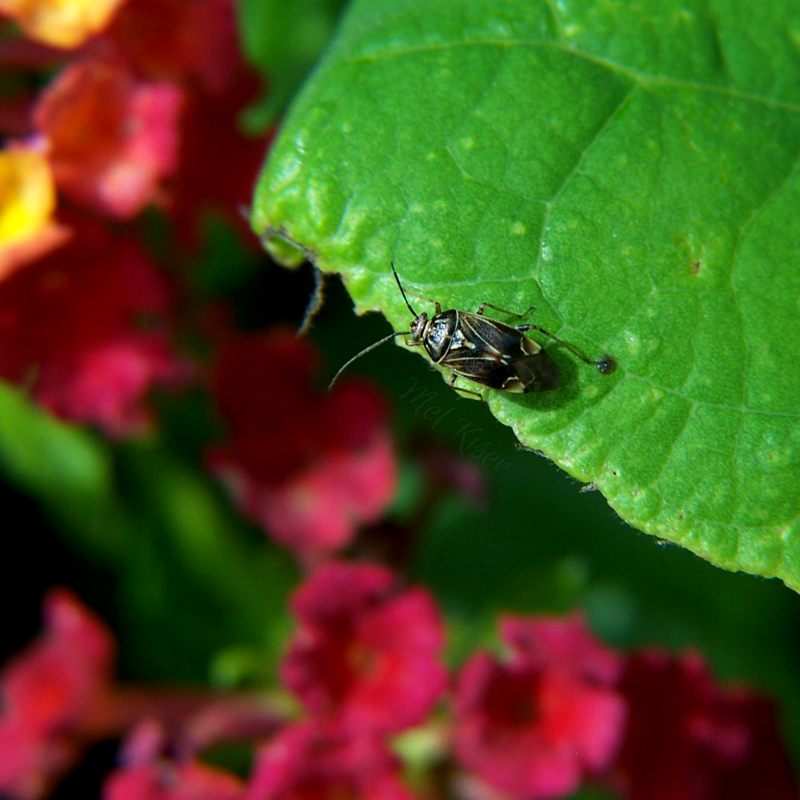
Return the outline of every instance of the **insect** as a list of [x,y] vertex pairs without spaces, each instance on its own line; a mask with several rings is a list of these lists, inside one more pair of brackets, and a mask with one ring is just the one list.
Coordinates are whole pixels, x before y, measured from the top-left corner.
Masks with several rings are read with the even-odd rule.
[[365,354],[396,337],[409,336],[408,346],[423,346],[432,362],[450,372],[449,386],[459,392],[481,398],[478,392],[455,386],[456,379],[463,378],[490,389],[514,393],[538,392],[557,388],[561,377],[559,368],[539,344],[524,335],[527,331],[536,330],[559,343],[585,363],[593,365],[603,374],[610,374],[617,367],[614,359],[607,355],[595,361],[588,359],[564,341],[537,325],[527,324],[513,326],[485,316],[486,308],[521,319],[534,310],[533,305],[522,314],[506,310],[487,302],[481,303],[475,313],[453,310],[442,311],[440,304],[434,300],[435,314],[417,313],[410,304],[393,263],[392,270],[403,298],[413,318],[408,331],[395,332],[364,349],[344,364],[331,381],[329,389],[349,365]]

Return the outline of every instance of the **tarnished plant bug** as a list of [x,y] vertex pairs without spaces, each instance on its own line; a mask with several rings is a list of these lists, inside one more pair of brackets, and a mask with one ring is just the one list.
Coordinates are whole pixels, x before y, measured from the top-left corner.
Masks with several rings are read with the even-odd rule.
[[490,389],[514,393],[540,392],[556,388],[560,381],[560,369],[539,344],[523,334],[534,329],[551,338],[585,363],[595,366],[600,373],[609,374],[616,368],[616,361],[607,355],[593,362],[558,337],[537,325],[529,324],[513,326],[485,316],[486,308],[521,319],[534,310],[533,305],[521,314],[506,310],[487,302],[481,303],[475,314],[454,309],[442,311],[440,303],[434,300],[435,312],[431,317],[425,312],[417,314],[410,303],[393,264],[392,270],[403,298],[413,318],[408,331],[395,332],[364,349],[344,364],[330,382],[331,387],[344,370],[357,359],[395,337],[410,336],[407,345],[424,347],[431,361],[451,373],[448,384],[457,391],[480,398],[479,392],[454,386],[459,377]]

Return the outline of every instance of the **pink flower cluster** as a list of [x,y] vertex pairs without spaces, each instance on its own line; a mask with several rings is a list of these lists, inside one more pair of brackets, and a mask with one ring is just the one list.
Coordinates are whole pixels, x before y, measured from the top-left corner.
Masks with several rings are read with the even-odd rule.
[[509,649],[508,657],[501,662],[485,651],[474,655],[461,670],[455,694],[455,749],[462,763],[490,784],[517,796],[539,798],[566,796],[579,787],[585,775],[601,775],[616,754],[626,718],[626,705],[617,688],[624,659],[593,640],[579,615],[564,620],[509,618],[501,620],[500,637]]
[[309,714],[304,721],[293,723],[260,751],[246,799],[255,800],[330,796],[341,792],[348,797],[362,797],[374,800],[410,800],[413,796],[401,781],[398,762],[389,749],[385,736],[423,723],[447,687],[447,673],[441,660],[445,642],[444,627],[433,597],[424,589],[399,589],[391,572],[383,567],[331,562],[317,570],[295,593],[289,605],[298,621],[298,630],[289,647],[281,672],[283,682],[299,699]]
[[[627,800],[796,800],[800,795],[768,701],[741,687],[723,688],[694,653],[676,657],[652,649],[625,656],[597,642],[580,617],[504,617],[499,626],[505,653],[475,652],[452,678],[443,661],[445,626],[433,597],[425,589],[400,587],[392,572],[377,565],[330,562],[313,572],[294,594],[290,605],[298,625],[282,664],[281,681],[305,709],[300,717],[264,707],[263,700],[219,697],[188,704],[189,713],[175,717],[176,700],[163,695],[161,704],[135,702],[111,676],[113,645],[106,629],[71,594],[57,590],[46,602],[46,633],[0,672],[0,752],[0,794],[20,800],[38,799],[73,764],[92,737],[130,731],[117,767],[106,779],[103,800],[302,800],[325,797],[403,800],[426,797],[461,796],[482,800],[566,798],[589,781]],[[232,738],[256,744],[255,764],[246,780],[198,761],[199,749]],[[414,729],[437,742],[413,770],[394,751],[394,737]],[[198,728],[217,733],[197,737]]]
[[39,640],[6,664],[0,676],[0,793],[23,800],[44,796],[53,780],[72,766],[79,756],[82,727],[90,724],[109,695],[115,647],[110,631],[68,591],[61,589],[50,592],[44,604],[45,631]]
[[317,390],[312,386],[319,359],[307,340],[297,338],[292,331],[279,328],[266,333],[232,337],[223,347],[213,379],[213,391],[222,417],[228,422],[231,441],[208,450],[208,467],[224,482],[245,514],[266,529],[277,542],[293,551],[307,566],[351,543],[359,525],[377,521],[394,496],[397,478],[396,458],[389,430],[389,407],[373,386],[354,378],[340,383],[330,393]]

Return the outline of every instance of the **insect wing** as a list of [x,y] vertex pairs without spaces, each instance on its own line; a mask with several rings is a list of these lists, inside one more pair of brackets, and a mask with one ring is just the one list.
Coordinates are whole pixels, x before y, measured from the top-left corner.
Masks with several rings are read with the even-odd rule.
[[459,312],[459,323],[453,334],[451,346],[441,364],[455,374],[490,388],[515,393],[524,393],[555,388],[560,380],[560,370],[539,345],[512,326],[478,315]]
[[457,364],[447,363],[446,368],[456,375],[492,389],[520,393],[525,392],[526,388],[514,370],[507,365],[502,364],[496,361],[484,358],[475,358],[471,359],[461,358]]
[[477,356],[509,365],[515,359],[539,352],[541,348],[537,344],[509,325],[471,313],[459,312],[458,323],[453,335],[453,341],[448,352],[448,357]]
[[522,334],[511,327],[480,316],[458,311],[458,323],[452,334],[450,346],[439,364],[457,375],[493,389],[521,392],[525,390],[511,385],[519,382],[516,373],[508,367],[514,360],[525,355],[521,344]]
[[[554,361],[546,353],[542,349],[538,353],[520,358],[514,361],[510,366],[516,376],[517,382],[509,381],[505,391],[520,392],[532,392],[545,391],[556,388],[560,384],[561,373]],[[518,384],[521,388],[516,388]]]

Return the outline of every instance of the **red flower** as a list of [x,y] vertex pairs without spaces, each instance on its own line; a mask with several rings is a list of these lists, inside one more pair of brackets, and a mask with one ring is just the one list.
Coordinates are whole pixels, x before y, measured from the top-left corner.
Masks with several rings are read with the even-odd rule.
[[336,720],[346,729],[359,732],[396,732],[422,722],[445,688],[448,677],[441,661],[444,638],[443,624],[431,595],[423,589],[397,590],[392,572],[380,567],[330,562],[318,570],[293,595],[289,604],[300,625],[282,665],[281,676],[286,685],[295,692],[311,713]]
[[45,631],[34,643],[5,666],[0,676],[0,696],[2,700],[0,722],[0,791],[16,798],[34,798],[40,796],[47,785],[69,767],[79,754],[79,746],[70,735],[92,716],[94,708],[105,699],[108,691],[115,648],[110,632],[70,591],[61,589],[49,592],[44,604]]
[[378,738],[362,734],[353,736],[312,722],[305,722],[286,728],[260,752],[245,800],[310,800],[314,798],[347,798],[351,800],[414,800],[414,796],[400,781],[397,762]]
[[[224,92],[213,93],[201,90],[188,93],[183,115],[182,133],[176,170],[170,182],[170,198],[167,209],[176,226],[178,235],[185,246],[194,247],[207,231],[209,212],[220,216],[229,224],[240,230],[246,242],[258,247],[257,239],[252,235],[246,217],[252,198],[253,185],[268,146],[264,134],[255,137],[243,135],[240,123],[241,111],[253,103],[261,90],[261,83],[252,72],[239,67],[234,79]],[[218,163],[219,167],[210,169],[209,165]]]
[[236,776],[222,770],[210,767],[192,759],[174,761],[163,756],[164,738],[163,733],[157,725],[145,723],[134,730],[123,749],[122,756],[123,766],[115,771],[106,779],[103,789],[102,800],[239,800],[243,797],[244,785]]
[[40,97],[34,116],[35,126],[47,140],[49,157],[57,185],[74,200],[106,215],[123,218],[132,217],[148,204],[159,200],[162,192],[161,181],[175,169],[178,143],[178,122],[183,100],[182,90],[172,84],[144,82],[136,78],[120,58],[95,56],[65,68]]
[[[120,11],[102,46],[112,49],[146,80],[174,84],[183,90],[184,103],[181,109],[180,138],[166,193],[158,195],[162,206],[175,221],[179,237],[188,247],[194,247],[206,231],[209,212],[221,215],[228,223],[240,229],[254,248],[259,245],[248,228],[242,210],[250,205],[254,179],[263,160],[266,145],[264,135],[246,136],[241,129],[240,113],[255,101],[263,90],[261,78],[243,62],[240,52],[234,8],[231,0],[129,0]],[[219,168],[209,169],[209,164],[219,164]]]
[[512,651],[507,661],[498,661],[487,653],[476,653],[463,668],[457,684],[455,702],[455,749],[460,762],[490,785],[517,796],[529,798],[561,797],[576,790],[584,776],[603,770],[615,754],[621,738],[625,717],[625,703],[613,687],[621,666],[621,659],[592,639],[579,615],[562,620],[508,618],[501,624],[501,636]]
[[587,628],[581,613],[574,613],[567,617],[543,617],[533,618],[506,616],[500,622],[500,637],[516,655],[528,661],[546,664],[549,669],[569,670],[594,683],[611,686],[616,685],[622,673],[623,661],[620,655],[599,643]]
[[[245,137],[240,125],[241,112],[255,101],[262,91],[262,80],[244,63],[240,54],[234,9],[231,0],[129,0],[119,13],[108,38],[147,80],[172,82],[184,89],[180,137],[175,166],[168,183],[168,194],[163,205],[175,222],[179,236],[187,246],[194,247],[204,234],[209,212],[221,215],[228,223],[240,229],[248,242],[257,248],[257,242],[248,228],[242,210],[250,205],[254,179],[263,160],[266,145],[264,135]],[[209,169],[209,164],[219,164],[219,168]]]
[[238,800],[243,797],[243,786],[236,776],[218,769],[193,761],[178,763],[164,761],[116,771],[110,775],[104,787],[103,800]]
[[241,62],[238,45],[235,15],[231,0],[128,0],[118,13],[108,34],[140,72],[155,80],[172,82],[187,86],[194,84],[214,93],[222,93],[228,88]]
[[743,689],[725,689],[717,684],[698,655],[689,654],[676,658],[665,653],[651,650],[639,653],[629,658],[620,687],[629,704],[630,717],[624,744],[613,773],[616,788],[629,800],[795,800],[800,796],[790,762],[780,741],[774,710],[769,702]]
[[327,395],[312,391],[311,378],[318,360],[310,345],[283,328],[266,334],[234,338],[223,351],[216,373],[215,390],[219,408],[232,433],[232,442],[209,453],[210,468],[226,482],[246,514],[266,529],[273,537],[308,561],[349,544],[357,525],[377,520],[395,493],[396,465],[387,425],[387,409],[377,391],[362,381],[343,382]]
[[30,385],[34,398],[49,410],[66,419],[97,424],[113,437],[139,432],[149,423],[149,416],[142,400],[153,384],[173,384],[185,376],[187,367],[172,354],[167,327],[171,300],[167,284],[135,242],[110,235],[97,226],[81,224],[69,244],[0,282],[0,377],[11,382]]

